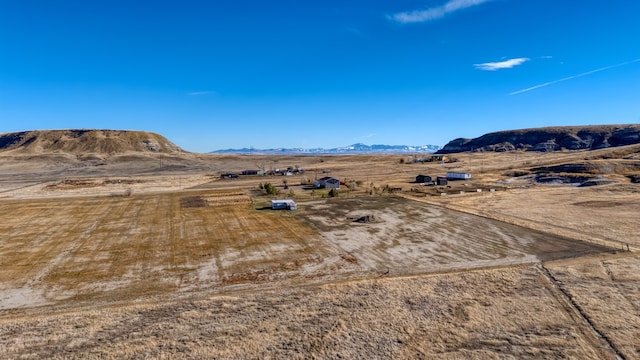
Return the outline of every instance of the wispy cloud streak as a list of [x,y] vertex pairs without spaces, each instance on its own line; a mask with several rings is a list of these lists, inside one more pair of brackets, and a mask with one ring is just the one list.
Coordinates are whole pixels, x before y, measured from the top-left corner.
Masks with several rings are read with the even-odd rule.
[[214,91],[198,91],[194,92],[191,92],[187,93],[187,95],[192,96],[198,96],[207,95],[216,94],[216,92]]
[[359,141],[363,141],[362,140],[374,137],[378,134],[375,133],[371,133],[355,138],[355,140]]
[[359,29],[355,27],[350,26],[346,26],[348,27],[345,27],[346,31],[347,31],[356,36],[359,37],[363,38],[366,37],[365,33]]
[[540,84],[527,88],[515,91],[508,94],[509,95],[515,95],[531,91],[540,88],[566,81],[586,76],[592,74],[615,68],[627,65],[638,62],[640,62],[640,58],[633,60],[613,65],[603,67],[585,72],[575,75],[547,82]]
[[492,62],[477,64],[473,65],[478,69],[486,71],[494,71],[502,69],[512,68],[519,65],[523,64],[525,62],[531,60],[528,58],[516,58],[498,62]]
[[481,4],[492,0],[449,0],[443,5],[422,10],[418,10],[398,13],[388,16],[392,20],[403,24],[412,23],[416,23],[427,22],[442,18],[453,12]]

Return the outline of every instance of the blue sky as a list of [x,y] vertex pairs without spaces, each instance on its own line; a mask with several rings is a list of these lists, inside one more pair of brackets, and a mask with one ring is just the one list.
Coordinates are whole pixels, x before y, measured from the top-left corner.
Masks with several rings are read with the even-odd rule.
[[442,145],[456,137],[475,137],[493,131],[541,126],[640,123],[640,3],[636,0],[420,0],[160,1],[60,1],[0,0],[0,132],[42,129],[97,128],[142,130],[160,133],[188,151],[203,152],[221,148],[334,147],[360,142],[372,144]]

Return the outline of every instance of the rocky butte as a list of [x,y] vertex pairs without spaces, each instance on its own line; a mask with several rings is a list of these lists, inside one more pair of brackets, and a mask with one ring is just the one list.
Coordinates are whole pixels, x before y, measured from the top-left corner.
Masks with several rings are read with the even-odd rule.
[[640,142],[640,124],[620,125],[574,126],[549,127],[503,131],[489,133],[473,139],[459,138],[452,140],[436,153],[442,154],[473,151],[493,151],[500,152],[517,150],[532,151],[541,151],[578,150],[587,149],[591,150],[635,144]]
[[182,149],[161,135],[149,132],[122,130],[105,130],[74,129],[70,130],[40,130],[6,133],[0,134],[0,152],[23,153],[30,154],[53,153],[84,154],[115,154],[131,152],[154,153],[186,153]]

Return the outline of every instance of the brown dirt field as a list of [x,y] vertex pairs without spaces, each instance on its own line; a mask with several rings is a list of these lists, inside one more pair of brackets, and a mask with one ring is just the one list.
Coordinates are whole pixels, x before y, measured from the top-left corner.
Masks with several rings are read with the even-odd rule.
[[[352,256],[367,269],[391,274],[424,273],[489,266],[506,265],[544,261],[560,258],[573,257],[608,251],[609,249],[583,242],[579,242],[481,217],[458,212],[393,196],[376,196],[315,201],[303,203],[303,210],[296,216],[312,224],[327,240]],[[350,220],[365,215],[371,215],[375,221],[363,224]]]

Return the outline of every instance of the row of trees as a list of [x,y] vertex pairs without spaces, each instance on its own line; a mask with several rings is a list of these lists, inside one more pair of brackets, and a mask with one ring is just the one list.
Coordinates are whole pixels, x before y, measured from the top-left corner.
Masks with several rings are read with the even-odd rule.
[[[371,195],[383,193],[392,193],[396,192],[400,190],[399,188],[394,188],[386,184],[380,187],[376,186],[371,182],[367,191],[368,194]],[[269,182],[260,183],[258,187],[261,191],[264,191],[268,195],[276,196],[280,194],[280,190]],[[347,188],[351,191],[355,191],[359,187],[363,185],[363,182],[358,180],[352,180],[347,182]],[[327,195],[330,197],[335,197],[339,195],[339,190],[335,189],[330,189]],[[284,182],[283,180],[284,188],[286,189],[288,188],[286,179]],[[312,198],[316,193],[315,190],[311,190],[311,194]],[[294,194],[293,190],[291,190],[288,195],[292,197]]]

